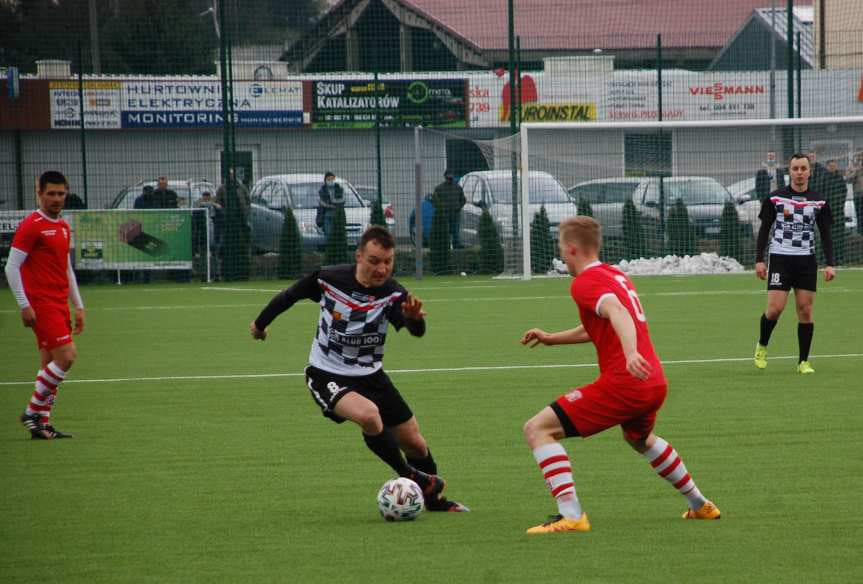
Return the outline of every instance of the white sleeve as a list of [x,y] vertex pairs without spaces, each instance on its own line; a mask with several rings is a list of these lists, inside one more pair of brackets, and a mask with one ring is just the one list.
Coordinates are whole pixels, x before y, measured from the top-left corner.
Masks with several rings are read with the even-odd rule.
[[29,254],[14,247],[11,247],[5,268],[5,272],[8,283],[17,303],[21,309],[29,307],[30,304],[25,292],[21,275],[21,267]]
[[72,265],[71,256],[68,256],[67,269],[69,288],[69,294],[76,309],[84,309],[83,301],[79,290],[75,273]]

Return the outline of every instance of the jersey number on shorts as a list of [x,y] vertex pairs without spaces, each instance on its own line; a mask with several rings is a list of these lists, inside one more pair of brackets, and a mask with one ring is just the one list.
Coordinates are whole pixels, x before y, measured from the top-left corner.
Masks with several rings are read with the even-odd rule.
[[637,294],[635,290],[629,287],[625,277],[621,276],[615,276],[615,280],[625,289],[637,319],[642,322],[646,322],[646,316],[643,309]]

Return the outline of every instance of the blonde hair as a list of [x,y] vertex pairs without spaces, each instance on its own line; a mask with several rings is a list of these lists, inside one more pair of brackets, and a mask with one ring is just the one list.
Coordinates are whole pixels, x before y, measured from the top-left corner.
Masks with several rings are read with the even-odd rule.
[[560,239],[564,242],[575,243],[584,248],[593,250],[598,252],[602,243],[602,234],[601,225],[593,218],[579,215],[567,219],[560,223],[559,228]]

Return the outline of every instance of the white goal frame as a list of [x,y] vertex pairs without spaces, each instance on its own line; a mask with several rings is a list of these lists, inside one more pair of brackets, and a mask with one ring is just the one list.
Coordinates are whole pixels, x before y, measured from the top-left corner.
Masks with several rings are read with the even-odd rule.
[[[553,122],[549,123],[529,122],[521,124],[519,133],[520,171],[522,177],[529,177],[529,133],[531,129],[544,130],[587,130],[591,131],[604,130],[655,130],[672,129],[748,127],[824,126],[848,124],[863,124],[863,116],[845,116],[840,117],[741,119],[686,121],[598,122]],[[531,268],[530,230],[522,227],[522,279],[528,280],[532,279]],[[522,180],[520,184],[521,206],[521,226],[530,225],[529,208],[529,180]]]

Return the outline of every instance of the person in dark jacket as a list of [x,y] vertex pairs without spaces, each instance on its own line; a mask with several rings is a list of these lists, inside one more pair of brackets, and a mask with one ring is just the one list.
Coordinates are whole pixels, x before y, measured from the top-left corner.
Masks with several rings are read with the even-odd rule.
[[154,208],[166,209],[178,207],[178,198],[176,192],[168,188],[168,181],[166,177],[162,176],[158,178],[157,189],[153,192]]
[[142,194],[136,198],[133,205],[135,209],[149,209],[156,208],[156,202],[154,198],[154,187],[147,185],[143,187]]
[[458,249],[462,247],[460,236],[460,225],[461,211],[465,204],[466,200],[463,189],[455,182],[453,172],[447,168],[444,174],[444,182],[440,183],[435,189],[432,196],[432,202],[435,208],[435,212],[441,212],[447,219],[452,241],[452,245],[454,249]]
[[344,189],[336,181],[335,175],[331,172],[326,172],[324,179],[324,183],[321,187],[318,193],[319,197],[319,204],[316,217],[316,223],[318,227],[324,229],[325,236],[328,240],[331,232],[334,212],[337,207],[344,207],[345,199]]
[[826,169],[822,181],[822,194],[832,211],[832,224],[831,231],[834,247],[834,258],[837,266],[844,263],[845,249],[846,244],[844,210],[846,195],[845,181],[836,160],[829,160],[826,164]]

